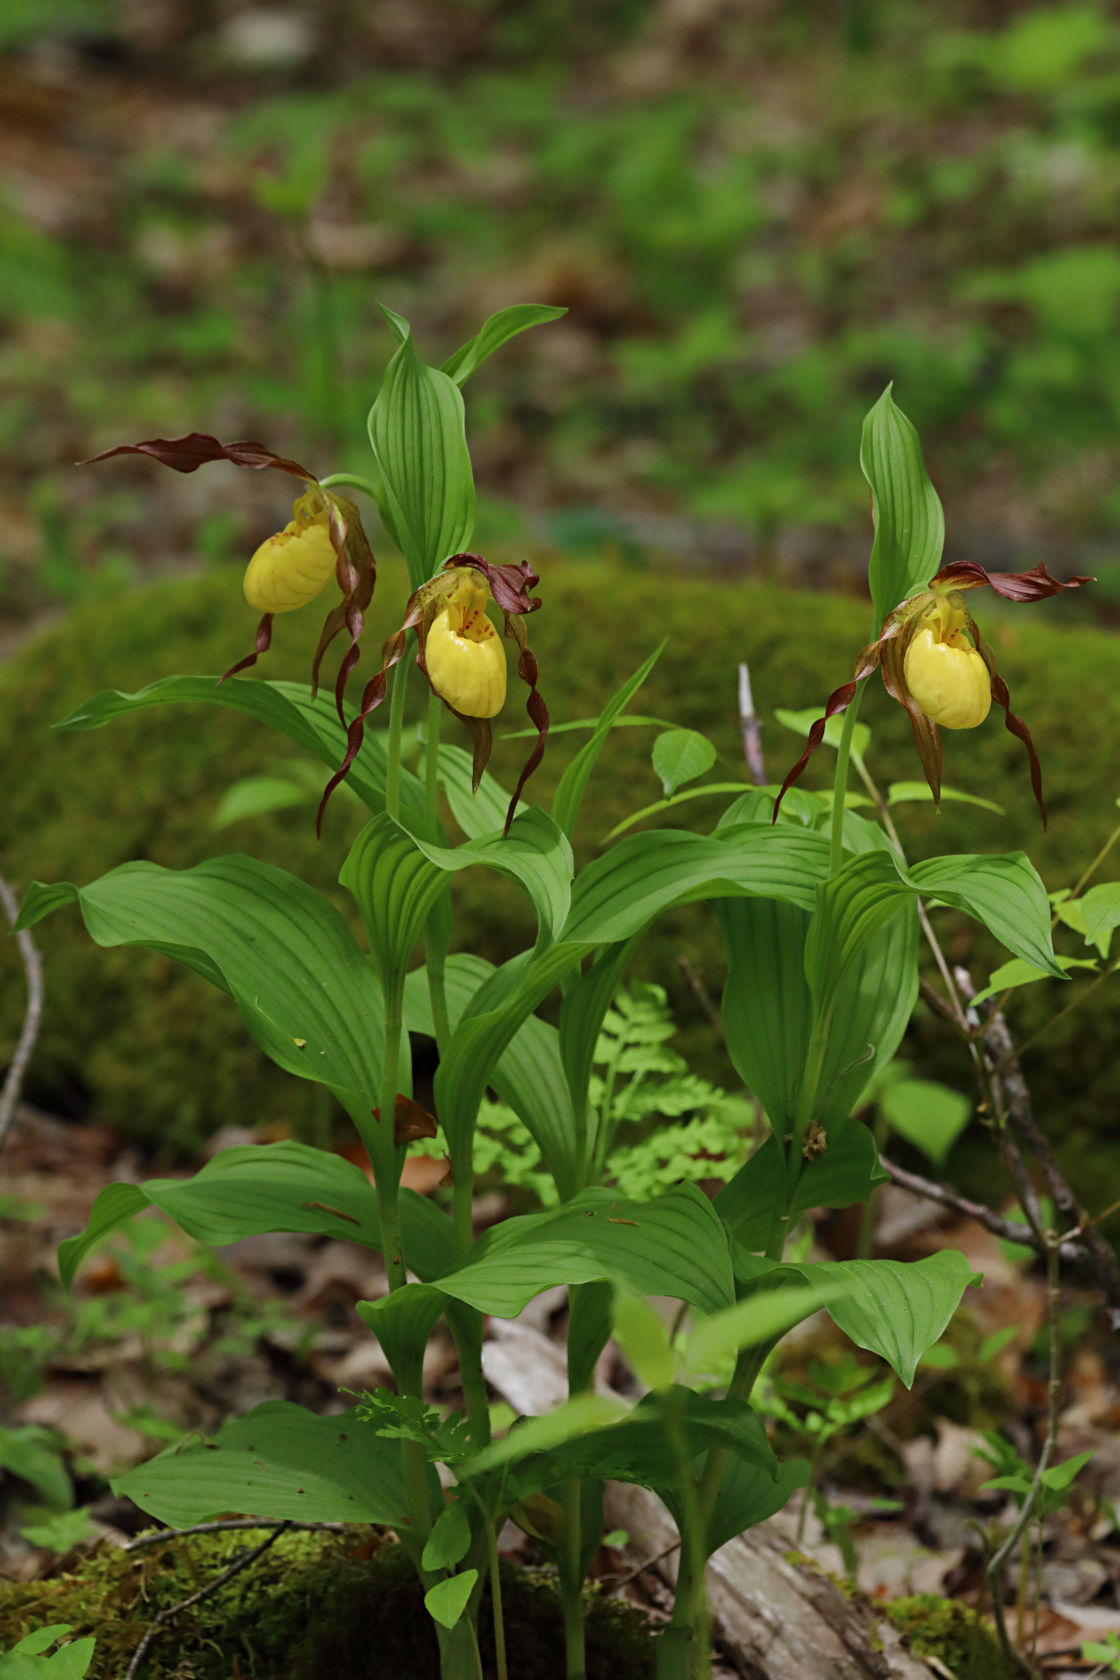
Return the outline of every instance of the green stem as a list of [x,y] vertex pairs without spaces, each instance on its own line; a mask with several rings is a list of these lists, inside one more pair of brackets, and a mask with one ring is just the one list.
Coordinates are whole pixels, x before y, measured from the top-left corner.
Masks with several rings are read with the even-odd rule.
[[497,1536],[494,1522],[487,1515],[485,1525],[489,1563],[493,1625],[495,1645],[496,1680],[508,1680],[503,1610],[497,1544]]
[[[446,951],[438,940],[427,939],[425,947],[425,962],[428,988],[437,1048],[441,1056],[446,1050],[451,1030],[446,995],[445,965]],[[432,837],[438,835],[439,743],[443,706],[434,692],[430,692],[426,733],[424,782],[427,831]]]
[[831,814],[829,874],[834,877],[843,862],[843,822],[852,736],[862,696],[863,684],[858,687],[852,701],[844,714],[834,779],[833,801]]
[[565,1483],[563,1492],[565,1565],[560,1573],[565,1644],[565,1680],[585,1680],[586,1668],[585,1626],[582,1593],[581,1550],[582,1532],[580,1480],[571,1476]]
[[321,488],[326,489],[337,487],[348,487],[355,488],[363,492],[376,502],[377,498],[377,490],[369,481],[361,477],[344,472],[340,472],[329,476],[319,481]]
[[386,746],[385,810],[392,821],[399,821],[399,798],[401,739],[403,723],[405,694],[410,663],[411,644],[413,632],[409,632],[409,638],[405,653],[392,670],[389,719]]
[[379,1135],[375,1171],[375,1185],[378,1202],[382,1249],[390,1291],[400,1288],[406,1282],[402,1235],[399,1214],[399,1164],[394,1137],[396,1101],[399,1088],[399,1070],[403,1007],[403,975],[394,975],[390,984],[386,986],[383,1055],[381,1069]]

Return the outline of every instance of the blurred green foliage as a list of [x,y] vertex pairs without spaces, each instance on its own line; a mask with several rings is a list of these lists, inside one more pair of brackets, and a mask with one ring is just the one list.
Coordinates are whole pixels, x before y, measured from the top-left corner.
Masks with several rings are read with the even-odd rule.
[[[362,814],[354,801],[334,801],[322,846],[314,840],[314,795],[305,813],[264,813],[218,833],[210,821],[229,782],[284,766],[292,746],[224,709],[166,708],[89,733],[50,735],[47,725],[105,686],[129,690],[174,671],[223,670],[243,651],[252,627],[231,569],[89,605],[27,645],[0,675],[0,747],[9,795],[0,809],[0,851],[8,878],[86,881],[119,863],[141,857],[177,867],[238,848],[295,871],[348,904],[333,878]],[[713,781],[741,776],[736,665],[748,659],[759,713],[768,720],[777,706],[815,706],[848,673],[866,630],[866,608],[844,598],[790,594],[763,585],[722,588],[673,575],[571,563],[546,571],[529,631],[555,722],[590,716],[669,630],[669,644],[633,708],[705,730],[718,750]],[[29,1092],[57,1110],[94,1111],[167,1158],[189,1153],[221,1126],[271,1124],[307,1137],[323,1124],[313,1087],[286,1078],[256,1051],[228,1000],[167,957],[94,947],[74,916],[58,916],[36,932],[47,963],[47,1010]],[[980,730],[946,740],[945,777],[950,786],[998,795],[1006,815],[962,804],[900,804],[894,812],[910,856],[1029,847],[1050,887],[1069,886],[1115,826],[1117,712],[1114,642],[1098,632],[1052,627],[1042,609],[981,616],[1018,709],[1030,722],[1041,759],[1052,824],[1042,839],[1021,746],[993,718]],[[1107,985],[1054,1029],[1025,1063],[1039,1113],[1091,1207],[1101,1207],[1106,1183],[1120,1195],[1120,1149],[1107,1124],[1120,1096],[1114,1049],[1115,995]],[[707,909],[696,905],[664,917],[640,951],[632,974],[666,987],[682,1029],[677,1042],[694,1072],[729,1089],[735,1084],[711,1026],[680,968],[684,956],[718,999],[723,977],[718,931]],[[657,731],[631,727],[613,732],[594,776],[576,851],[586,860],[618,819],[661,792],[649,755]],[[501,962],[532,938],[531,915],[515,887],[467,872],[455,880],[460,946]],[[870,762],[882,783],[914,774],[908,719],[876,684],[862,711],[873,732]],[[970,1090],[968,1055],[920,1006],[904,1050],[919,1074]],[[1025,1034],[1051,1017],[1081,981],[1032,985],[1012,995],[1011,1020]],[[263,675],[303,678],[314,627],[286,619]],[[1003,955],[963,922],[946,924],[950,960],[972,962],[979,981]],[[9,946],[0,1012],[0,1063],[11,1053],[22,1008],[16,954]],[[545,806],[579,736],[557,735],[529,792]],[[781,777],[798,751],[794,736],[776,724],[763,733],[770,776]],[[731,795],[684,803],[681,820],[710,829]],[[510,785],[525,744],[498,737],[491,768]],[[380,612],[391,615],[406,587],[386,567]],[[973,1132],[978,1183],[991,1181],[991,1143]],[[823,786],[831,769],[821,752],[805,779]],[[503,720],[512,732],[520,722],[512,702]]]
[[[1120,176],[1120,25],[1102,4],[925,7],[912,0],[693,6],[446,0],[406,28],[385,9],[346,4],[295,14],[306,36],[287,59],[247,55],[239,7],[220,27],[209,13],[153,3],[142,28],[124,0],[19,2],[0,29],[12,94],[0,126],[38,137],[22,189],[6,188],[0,225],[0,376],[8,395],[0,426],[10,488],[31,519],[6,558],[12,599],[88,594],[99,568],[117,581],[125,552],[151,568],[194,554],[198,501],[189,484],[162,485],[154,509],[143,464],[58,481],[58,463],[126,438],[199,428],[260,437],[321,470],[365,467],[361,424],[389,345],[375,312],[378,298],[406,312],[438,361],[492,308],[527,297],[569,306],[568,318],[488,369],[472,400],[471,429],[485,514],[478,543],[531,524],[569,545],[695,545],[783,566],[806,549],[789,531],[824,530],[809,555],[830,559],[829,532],[850,534],[867,501],[853,458],[862,414],[891,377],[918,426],[949,513],[951,551],[1014,565],[1114,539],[1120,512],[1120,260],[1113,245]],[[202,545],[213,555],[255,545],[253,489],[238,481]],[[1105,550],[1096,600],[1120,599],[1120,569]]]

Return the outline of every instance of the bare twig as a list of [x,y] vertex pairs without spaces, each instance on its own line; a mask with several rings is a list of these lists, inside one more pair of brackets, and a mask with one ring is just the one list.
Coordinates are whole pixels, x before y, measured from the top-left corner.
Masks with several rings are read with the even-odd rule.
[[679,1537],[672,1543],[656,1554],[622,1576],[613,1578],[613,1582],[606,1595],[608,1598],[617,1596],[625,1587],[637,1579],[644,1573],[666,1559],[679,1549],[681,1542]]
[[1101,1234],[1080,1204],[1057,1163],[1049,1142],[1035,1120],[1029,1092],[1021,1073],[1011,1036],[1003,1017],[996,1015],[988,1022],[985,1033],[985,1048],[1000,1070],[999,1076],[1006,1101],[1009,1126],[1019,1133],[1031,1151],[1044,1178],[1061,1225],[1081,1241],[1091,1257],[1094,1279],[1104,1296],[1106,1318],[1113,1333],[1120,1334],[1120,1265],[1111,1244]]
[[150,1534],[140,1535],[125,1543],[121,1549],[127,1551],[138,1549],[191,1535],[250,1530],[265,1531],[279,1531],[283,1529],[294,1531],[323,1531],[339,1533],[346,1532],[350,1525],[338,1522],[309,1522],[290,1520],[264,1521],[252,1518],[240,1518],[209,1521],[183,1528],[165,1528]]
[[[971,1200],[952,1187],[932,1181],[899,1166],[881,1155],[880,1164],[892,1182],[910,1193],[951,1209],[971,1218],[1002,1239],[1033,1249],[1036,1254],[1043,1255],[1046,1251],[1045,1242],[1037,1237],[1030,1227],[1006,1217],[983,1204]],[[1090,1260],[1086,1250],[1068,1239],[1061,1244],[1062,1259],[1071,1264],[1084,1266]]]
[[144,1657],[155,1638],[160,1626],[184,1610],[193,1606],[216,1591],[230,1579],[248,1567],[276,1542],[279,1536],[294,1525],[285,1521],[277,1525],[264,1541],[250,1551],[239,1555],[234,1561],[204,1586],[187,1598],[158,1612],[145,1633],[131,1660],[124,1680],[135,1680]]
[[[40,1027],[44,994],[42,960],[29,932],[25,928],[15,935],[26,974],[27,1000],[23,1025],[17,1046],[0,1093],[0,1148],[3,1143],[15,1112],[26,1070]],[[0,900],[10,923],[14,926],[19,914],[18,901],[11,885],[0,875]]]
[[761,724],[755,712],[748,666],[742,661],[738,667],[739,716],[744,755],[754,782],[759,786],[765,786],[767,779],[761,741]]

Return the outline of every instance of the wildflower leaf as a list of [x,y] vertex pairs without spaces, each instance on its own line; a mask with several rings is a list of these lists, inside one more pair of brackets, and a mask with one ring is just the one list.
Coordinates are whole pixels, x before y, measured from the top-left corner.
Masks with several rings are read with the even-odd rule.
[[396,316],[390,323],[401,339],[368,418],[369,439],[380,470],[383,512],[390,532],[406,558],[413,590],[419,588],[448,556],[467,547],[475,521],[475,490],[466,439],[463,401],[458,385],[442,371],[419,361],[408,325]]
[[967,1126],[972,1112],[972,1103],[960,1093],[934,1081],[904,1078],[888,1086],[879,1099],[882,1112],[892,1129],[901,1137],[922,1151],[936,1167],[943,1167],[953,1145]]
[[938,569],[944,542],[944,516],[939,498],[926,473],[918,432],[908,418],[894,403],[889,385],[865,418],[861,439],[860,466],[871,487],[875,535],[869,566],[869,582],[876,615],[879,622],[912,591],[926,583]]
[[442,371],[461,386],[475,369],[498,349],[515,336],[537,325],[546,323],[561,317],[568,312],[565,307],[529,303],[510,306],[491,315],[477,334],[468,341],[443,364]]
[[611,728],[621,721],[620,715],[651,672],[665,646],[664,640],[610,699],[595,722],[593,733],[562,774],[553,800],[552,814],[559,825],[571,839],[585,790],[593,768]]
[[187,1526],[233,1511],[273,1520],[350,1521],[398,1524],[406,1520],[408,1504],[404,1489],[399,1446],[357,1423],[353,1410],[323,1418],[289,1402],[268,1401],[223,1428],[212,1443],[193,1442],[170,1450],[112,1480],[115,1493],[132,1498],[144,1511],[175,1527]]
[[661,781],[665,797],[669,798],[686,782],[706,773],[716,761],[716,750],[709,740],[695,730],[673,730],[657,736],[652,748],[652,762],[655,773]]

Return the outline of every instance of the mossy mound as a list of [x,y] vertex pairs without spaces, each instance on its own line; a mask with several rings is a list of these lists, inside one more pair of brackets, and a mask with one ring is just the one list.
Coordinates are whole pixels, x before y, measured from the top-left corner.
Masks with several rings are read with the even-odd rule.
[[[231,1672],[252,1680],[428,1680],[439,1671],[437,1643],[414,1568],[398,1546],[359,1530],[342,1534],[286,1532],[252,1564],[162,1626],[144,1664],[146,1680],[228,1680]],[[32,1628],[68,1622],[75,1638],[93,1633],[97,1641],[87,1680],[119,1680],[144,1633],[158,1613],[194,1595],[264,1536],[254,1530],[226,1534],[189,1536],[128,1552],[105,1544],[87,1557],[78,1572],[20,1586],[0,1586],[0,1649],[7,1649]],[[562,1613],[552,1580],[502,1567],[502,1598],[509,1673],[545,1680],[562,1680],[564,1670]],[[639,1609],[586,1591],[588,1680],[653,1680],[653,1647],[647,1618]],[[494,1673],[491,1610],[486,1596],[479,1615],[480,1643],[486,1674]]]
[[936,1659],[959,1680],[1018,1680],[1019,1670],[1008,1665],[988,1624],[973,1610],[958,1601],[929,1594],[920,1594],[885,1605],[886,1616],[916,1656]]
[[[320,847],[310,811],[258,817],[216,834],[209,822],[223,789],[236,778],[273,769],[298,751],[248,719],[217,708],[167,707],[89,733],[53,734],[47,726],[104,687],[133,689],[171,672],[221,671],[244,652],[252,631],[233,576],[225,572],[158,584],[82,610],[28,644],[0,675],[0,743],[7,795],[0,813],[0,858],[8,878],[87,881],[122,861],[142,857],[179,868],[229,850],[246,850],[303,875],[347,903],[334,878],[361,812],[336,799]],[[561,564],[546,571],[530,633],[554,722],[592,716],[664,636],[669,639],[657,668],[631,707],[707,733],[720,753],[713,775],[728,780],[742,773],[736,702],[738,661],[748,660],[759,711],[814,706],[848,674],[868,627],[868,609],[852,600],[601,566]],[[128,949],[101,951],[88,940],[74,911],[54,915],[36,931],[47,963],[48,1001],[29,1094],[76,1114],[92,1110],[169,1157],[188,1154],[223,1124],[269,1121],[304,1136],[323,1114],[317,1088],[282,1076],[253,1047],[229,1001],[170,959]],[[1060,600],[1026,612],[984,602],[983,622],[1020,711],[1030,722],[1042,761],[1051,822],[1044,838],[1031,797],[1023,748],[993,719],[979,731],[946,737],[947,784],[999,799],[1004,816],[961,804],[900,806],[897,815],[910,855],[1028,848],[1050,886],[1070,885],[1116,822],[1116,640],[1061,624]],[[1111,1054],[1113,993],[1104,986],[1027,1063],[1037,1105],[1096,1207],[1105,1181],[1120,1184],[1120,1141],[1107,1142],[1101,1120],[1120,1102],[1120,1073]],[[703,906],[666,916],[646,941],[636,972],[670,987],[684,1027],[682,1047],[711,1078],[733,1078],[679,970],[686,955],[717,995],[723,978],[717,932]],[[600,760],[585,802],[576,853],[586,861],[615,822],[661,793],[648,759],[653,730],[615,730]],[[472,870],[457,878],[457,946],[503,960],[530,938],[530,914],[514,885]],[[881,783],[918,778],[905,715],[875,685],[861,713],[874,732],[873,766]],[[278,623],[275,649],[257,668],[268,677],[303,678],[319,619],[307,613]],[[918,1020],[908,1048],[931,1073],[969,1089],[968,1056],[935,1023]],[[556,735],[529,792],[545,805],[581,735]],[[1014,1017],[1025,1033],[1053,1013],[1066,994],[1056,982],[1019,994]],[[14,1045],[23,999],[12,952],[0,1006],[0,1064]],[[949,942],[953,960],[974,958],[978,975],[1001,954],[964,922]],[[770,774],[778,780],[800,750],[795,736],[773,723],[763,738]],[[527,742],[497,740],[492,769],[510,785]],[[723,807],[718,796],[683,804],[679,820],[707,829]],[[371,626],[366,669],[396,600],[387,568],[382,621]],[[823,750],[804,781],[823,786],[832,764]],[[518,728],[516,680],[505,721]],[[422,684],[413,682],[410,700],[419,715]]]

